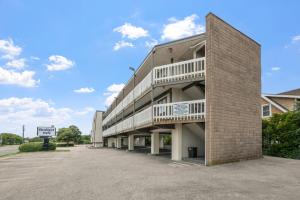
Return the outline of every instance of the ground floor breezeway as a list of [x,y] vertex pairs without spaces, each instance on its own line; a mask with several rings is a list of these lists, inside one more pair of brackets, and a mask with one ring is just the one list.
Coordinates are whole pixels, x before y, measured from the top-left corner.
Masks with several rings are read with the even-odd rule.
[[205,132],[204,123],[196,122],[192,123],[184,123],[186,124],[178,123],[173,125],[166,128],[159,127],[150,129],[145,129],[139,130],[132,132],[117,135],[110,137],[104,138],[104,146],[110,148],[114,148],[143,153],[168,157],[175,161],[179,161],[183,160],[187,161],[200,163],[204,163],[205,159]]

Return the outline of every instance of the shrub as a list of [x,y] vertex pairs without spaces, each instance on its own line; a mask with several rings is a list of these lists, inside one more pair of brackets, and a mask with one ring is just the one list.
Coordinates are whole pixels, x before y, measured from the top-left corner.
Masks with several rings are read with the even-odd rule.
[[[19,146],[20,153],[21,152],[32,152],[41,151],[45,151],[47,150],[43,148],[43,143],[39,142],[28,142],[30,143],[26,143]],[[56,148],[56,144],[51,142],[50,141],[48,150],[55,150]]]
[[49,142],[49,150],[56,150],[56,146],[57,148],[56,143]]
[[73,147],[74,145],[74,143],[56,143],[56,146],[59,147]]
[[270,118],[266,120],[263,120],[262,128],[263,138],[263,148],[264,154],[281,157],[299,159],[300,155],[300,111],[296,111],[279,114],[275,114]]

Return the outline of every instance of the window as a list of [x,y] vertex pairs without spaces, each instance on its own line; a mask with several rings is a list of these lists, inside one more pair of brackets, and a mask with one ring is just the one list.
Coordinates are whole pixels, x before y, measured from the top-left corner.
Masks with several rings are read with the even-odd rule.
[[271,104],[265,104],[267,105],[262,105],[262,117],[267,117],[271,116]]

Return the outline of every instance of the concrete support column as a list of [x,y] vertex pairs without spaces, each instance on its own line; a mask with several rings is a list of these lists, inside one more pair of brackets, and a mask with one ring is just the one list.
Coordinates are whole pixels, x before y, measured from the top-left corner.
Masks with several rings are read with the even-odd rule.
[[128,150],[130,151],[134,150],[134,135],[132,134],[133,135],[129,135],[128,138]]
[[182,160],[182,124],[175,124],[175,128],[176,129],[172,130],[172,160],[178,161]]
[[116,142],[116,148],[120,149],[122,147],[122,143],[120,142],[122,142],[122,138],[119,136],[118,135]]
[[159,149],[160,143],[159,136],[159,132],[153,132],[151,135],[151,154],[155,154],[153,155],[159,154]]

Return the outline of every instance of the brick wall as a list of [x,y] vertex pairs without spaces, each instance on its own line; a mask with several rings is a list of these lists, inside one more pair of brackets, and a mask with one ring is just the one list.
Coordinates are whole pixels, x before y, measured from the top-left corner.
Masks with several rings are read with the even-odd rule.
[[206,131],[205,142],[206,164],[211,165],[241,160],[258,158],[262,156],[261,143],[261,103],[260,105],[261,82],[260,45],[211,13],[206,16],[206,30],[207,42],[206,46],[207,56],[206,81],[206,122],[205,127]]

